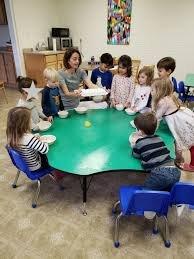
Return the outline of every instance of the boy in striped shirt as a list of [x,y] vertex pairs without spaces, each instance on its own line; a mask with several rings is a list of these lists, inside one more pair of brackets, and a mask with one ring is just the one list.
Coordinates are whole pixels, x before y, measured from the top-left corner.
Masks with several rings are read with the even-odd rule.
[[143,113],[145,114],[140,114],[135,118],[134,123],[139,132],[134,134],[133,137],[137,139],[133,147],[133,156],[141,160],[142,166],[145,170],[150,173],[146,180],[145,179],[144,187],[149,189],[158,190],[165,190],[169,191],[174,184],[179,181],[180,177],[180,170],[175,166],[174,161],[170,156],[170,152],[165,145],[163,141],[159,136],[155,135],[155,133],[157,126],[157,119],[153,113]]

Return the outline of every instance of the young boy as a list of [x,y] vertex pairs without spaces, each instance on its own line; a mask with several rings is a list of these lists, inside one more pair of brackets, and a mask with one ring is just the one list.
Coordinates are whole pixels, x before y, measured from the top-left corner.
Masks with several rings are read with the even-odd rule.
[[103,87],[104,87],[108,90],[109,89],[111,89],[112,80],[113,76],[111,72],[109,70],[112,66],[113,68],[113,59],[112,55],[108,53],[104,53],[100,58],[100,66],[92,71],[91,80],[94,83],[92,84],[96,84],[98,82],[98,78],[101,78],[101,80],[100,80]]
[[28,92],[24,90],[26,89],[24,88],[30,88],[33,81],[36,86],[36,80],[32,80],[31,78],[27,77],[23,77],[19,76],[17,79],[18,87],[19,92],[21,93],[21,97],[18,102],[16,106],[19,107],[23,107],[27,108],[31,110],[31,128],[33,131],[37,131],[39,130],[39,126],[37,124],[41,121],[40,119],[49,121],[50,122],[52,121],[52,117],[50,116],[47,117],[41,110],[37,104],[35,100],[35,98],[32,98],[28,99]]
[[[165,79],[170,77],[170,76],[174,71],[176,67],[176,63],[174,59],[171,57],[165,57],[161,59],[160,59],[157,64],[158,74],[159,78],[165,78]],[[147,107],[151,107],[151,104],[152,98],[150,94],[149,99],[147,105]],[[174,85],[172,79],[171,80],[173,87],[174,89]]]
[[155,135],[157,124],[157,120],[156,116],[152,113],[143,113],[145,114],[140,114],[135,118],[134,123],[139,132],[133,134],[132,139],[135,139],[133,147],[133,156],[141,160],[142,166],[146,171],[151,173],[149,175],[146,179],[144,185],[145,188],[156,190],[165,190],[169,191],[175,183],[179,181],[180,177],[180,171],[174,164],[174,160],[170,157],[170,153],[165,144],[159,136]]
[[165,79],[170,77],[170,76],[174,71],[176,67],[176,63],[174,59],[171,57],[166,57],[162,58],[162,59],[158,61],[157,66],[158,72],[158,76],[161,78],[165,78]]
[[57,115],[58,111],[62,109],[63,109],[60,95],[58,86],[59,84],[58,79],[58,75],[57,71],[53,68],[46,68],[43,73],[46,84],[42,92],[42,107],[43,111],[46,116],[53,116]]

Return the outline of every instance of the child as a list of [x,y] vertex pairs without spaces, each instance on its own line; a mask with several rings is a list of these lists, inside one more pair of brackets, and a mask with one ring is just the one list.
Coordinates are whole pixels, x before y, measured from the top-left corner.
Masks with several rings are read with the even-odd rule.
[[31,113],[29,109],[24,107],[15,107],[10,110],[8,114],[7,123],[7,130],[6,130],[8,145],[18,150],[27,164],[30,170],[31,171],[35,171],[41,168],[42,167],[47,167],[48,165],[47,159],[39,154],[45,154],[48,152],[49,148],[47,143],[44,143],[38,138],[30,132],[30,127]]
[[110,97],[113,108],[114,107],[118,104],[122,104],[125,108],[131,107],[131,103],[134,92],[134,82],[131,75],[132,75],[132,61],[130,57],[126,55],[124,55],[119,58],[118,65],[118,74],[114,75],[111,88],[111,93]]
[[143,110],[147,105],[151,90],[151,85],[153,78],[153,70],[149,67],[144,67],[139,71],[138,76],[138,82],[139,84],[135,86],[135,92],[132,101],[131,108],[132,110],[137,112]]
[[135,133],[133,137],[136,137],[136,141],[133,147],[133,156],[141,160],[142,166],[146,171],[151,173],[149,175],[146,179],[144,185],[145,188],[156,190],[163,190],[170,191],[172,187],[175,183],[179,181],[180,177],[180,171],[174,164],[174,160],[170,157],[170,153],[165,144],[159,136],[155,135],[155,131],[157,126],[157,120],[156,116],[152,113],[144,113],[139,115],[135,118],[134,123],[139,131],[138,133]]
[[61,108],[62,110],[58,84],[58,75],[57,71],[53,68],[46,68],[43,73],[46,83],[46,85],[43,91],[42,92],[42,107],[43,111],[46,116],[53,116],[57,115],[58,112]]
[[[50,116],[48,117],[43,114],[41,110],[39,110],[34,98],[32,98],[28,100],[27,99],[28,93],[22,88],[30,88],[33,81],[31,78],[27,77],[18,77],[17,80],[18,84],[18,88],[21,94],[21,98],[20,99],[18,102],[17,107],[25,107],[31,110],[31,129],[35,131],[39,130],[39,128],[37,124],[40,122],[40,119],[47,120],[50,122],[52,121],[52,117]],[[36,85],[36,81],[34,81],[35,83]]]
[[79,104],[80,99],[81,95],[81,93],[80,84],[83,80],[87,87],[92,88],[96,88],[96,84],[95,86],[88,77],[85,71],[79,68],[80,65],[82,61],[80,52],[77,49],[73,48],[68,48],[65,53],[63,62],[64,64],[64,69],[59,70],[58,72],[59,76],[60,92],[62,102],[65,110],[72,109],[76,108]]
[[166,79],[170,77],[170,76],[174,71],[176,67],[176,63],[174,59],[171,57],[166,57],[162,58],[162,59],[158,61],[157,65],[158,73],[159,78],[164,78]]
[[91,80],[95,85],[98,81],[100,77],[100,79],[101,85],[107,89],[107,90],[109,89],[110,91],[111,87],[113,74],[108,70],[113,67],[113,59],[112,55],[108,53],[105,53],[101,55],[100,60],[100,66],[92,71],[91,78]]
[[194,170],[194,114],[189,108],[181,107],[181,103],[178,100],[173,94],[173,88],[170,79],[157,79],[153,81],[151,93],[152,95],[152,109],[156,114],[158,120],[164,118],[167,123],[170,130],[175,139],[176,148],[177,156],[177,160],[181,160],[181,155],[182,151],[186,149],[190,149],[191,157],[191,161],[190,165],[183,164],[185,170]]
[[[27,164],[30,171],[35,172],[41,168],[45,168],[49,167],[48,160],[45,153],[48,153],[49,148],[47,143],[42,142],[40,139],[31,133],[30,123],[31,125],[31,112],[28,108],[22,107],[15,107],[10,110],[8,114],[7,123],[7,127],[6,132],[8,144],[11,147],[19,151],[19,152]],[[62,179],[64,176],[64,174],[57,170],[53,170],[54,176],[57,181]]]

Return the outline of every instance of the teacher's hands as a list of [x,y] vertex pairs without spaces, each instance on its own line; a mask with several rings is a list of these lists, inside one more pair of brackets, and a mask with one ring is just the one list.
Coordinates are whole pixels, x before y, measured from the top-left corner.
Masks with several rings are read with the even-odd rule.
[[75,97],[81,97],[81,89],[77,89],[79,90],[74,90]]

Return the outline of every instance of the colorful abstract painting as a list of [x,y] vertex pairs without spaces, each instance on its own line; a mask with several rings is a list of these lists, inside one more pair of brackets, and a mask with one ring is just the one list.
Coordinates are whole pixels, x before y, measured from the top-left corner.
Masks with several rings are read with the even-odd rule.
[[131,17],[132,7],[132,0],[108,0],[108,14],[107,35],[107,43],[113,45],[125,45],[129,44],[130,34]]

